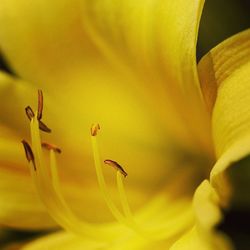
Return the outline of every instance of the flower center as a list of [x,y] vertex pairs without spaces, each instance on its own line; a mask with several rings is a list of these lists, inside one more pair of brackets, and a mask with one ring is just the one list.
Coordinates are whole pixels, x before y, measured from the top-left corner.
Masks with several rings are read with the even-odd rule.
[[[30,121],[30,127],[32,147],[24,140],[22,142],[24,146],[25,152],[30,165],[31,174],[40,198],[46,207],[48,212],[55,221],[65,229],[82,237],[97,241],[101,244],[108,244],[115,241],[114,239],[118,239],[124,237],[124,235],[136,237],[143,239],[143,242],[161,240],[169,236],[170,232],[175,233],[179,230],[175,225],[183,224],[185,227],[189,226],[193,218],[191,207],[185,208],[175,207],[174,211],[178,210],[182,211],[180,215],[175,218],[169,218],[169,210],[158,212],[163,203],[162,195],[155,197],[154,201],[146,206],[144,210],[137,217],[138,221],[136,221],[134,216],[131,211],[128,201],[123,181],[127,174],[123,167],[113,160],[105,160],[104,163],[117,169],[116,178],[119,195],[122,208],[122,213],[118,208],[111,198],[104,176],[101,158],[99,152],[97,137],[100,126],[97,124],[91,126],[91,138],[94,162],[95,168],[100,189],[107,206],[114,217],[119,223],[102,224],[98,225],[89,223],[78,218],[71,209],[64,198],[61,188],[57,167],[57,154],[62,152],[57,146],[47,143],[41,142],[40,131],[51,132],[51,130],[41,121],[42,117],[43,98],[41,90],[39,91],[38,98],[38,111],[34,113],[30,107],[26,107],[26,113]],[[45,157],[42,148],[49,149],[49,164],[46,164]],[[183,206],[183,203],[178,204]]]

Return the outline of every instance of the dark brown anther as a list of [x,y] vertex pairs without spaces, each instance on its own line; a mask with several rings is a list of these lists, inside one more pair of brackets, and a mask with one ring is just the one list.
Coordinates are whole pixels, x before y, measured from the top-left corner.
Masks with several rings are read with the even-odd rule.
[[98,131],[99,129],[100,131],[100,126],[97,122],[97,124],[93,124],[91,127],[91,134],[92,136],[96,136]]
[[42,90],[38,90],[38,106],[37,119],[40,120],[42,119],[43,105],[43,94]]
[[48,125],[46,125],[40,120],[38,120],[39,124],[39,129],[45,132],[50,133],[51,133],[51,129],[46,126]]
[[25,109],[27,117],[29,118],[30,121],[35,115],[31,107],[29,106],[28,105]]
[[114,161],[109,159],[106,159],[104,162],[104,163],[113,167],[117,170],[125,177],[128,175],[126,171],[123,169],[121,165]]
[[25,140],[20,141],[22,142],[25,152],[26,157],[29,163],[31,161],[33,163],[34,169],[36,172],[36,167],[35,162],[34,155],[30,146]]
[[62,152],[60,148],[53,144],[48,143],[44,142],[41,144],[43,148],[50,150],[52,150],[60,154]]

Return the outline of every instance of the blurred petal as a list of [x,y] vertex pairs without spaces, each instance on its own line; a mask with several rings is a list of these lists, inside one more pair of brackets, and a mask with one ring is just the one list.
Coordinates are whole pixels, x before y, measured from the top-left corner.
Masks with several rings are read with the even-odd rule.
[[197,189],[195,193],[193,202],[196,218],[196,222],[198,227],[200,227],[203,231],[207,231],[208,232],[216,225],[221,221],[222,215],[222,214],[219,207],[219,198],[216,192],[207,180],[204,180]]
[[27,135],[27,129],[24,127],[27,123],[27,118],[25,114],[25,107],[29,105],[33,105],[36,100],[32,95],[36,95],[36,92],[33,87],[28,84],[28,83],[9,75],[1,70],[0,72],[0,101],[1,105],[0,114],[0,123],[5,126],[14,130],[16,134]]
[[43,237],[37,240],[32,242],[21,248],[23,250],[53,250],[57,249],[64,250],[79,250],[86,249],[90,250],[101,249],[105,249],[102,243],[93,242],[93,241],[79,237],[75,235],[65,232],[58,232],[60,233],[55,233],[48,236]]
[[197,189],[195,193],[193,202],[195,215],[196,215],[196,223],[194,227],[190,230],[179,240],[172,246],[171,250],[186,250],[190,249],[195,250],[215,250],[213,249],[227,250],[232,249],[231,245],[229,241],[226,236],[219,232],[215,230],[216,225],[222,220],[222,214],[220,210],[219,203],[219,198],[216,192],[207,180],[202,182],[200,186]]
[[[56,233],[39,239],[32,242],[23,248],[23,250],[42,249],[85,249],[115,249],[124,250],[131,249],[135,250],[164,249],[172,244],[178,235],[188,228],[193,221],[193,215],[190,208],[190,202],[184,199],[168,203],[165,203],[165,200],[163,196],[159,196],[148,206],[146,206],[137,218],[144,226],[145,230],[151,230],[158,225],[163,230],[157,230],[154,236],[165,235],[159,241],[155,240],[147,239],[128,229],[117,223],[111,224],[96,225],[98,230],[100,226],[107,231],[113,236],[113,242],[100,243],[92,241],[88,238],[80,237],[70,233],[62,232]],[[150,218],[154,214],[155,219]],[[153,236],[152,232],[151,236]]]
[[230,243],[226,243],[225,240],[226,239],[224,235],[215,235],[214,237],[214,241],[216,241],[216,245],[209,245],[206,240],[202,239],[202,237],[200,237],[199,231],[196,226],[189,231],[179,240],[169,249],[172,250],[191,250],[189,249],[196,250],[213,250],[217,249],[224,250],[228,250],[232,249]]
[[[128,89],[137,100],[132,106],[137,106],[138,101],[145,109],[150,105],[149,111],[161,117],[168,117],[163,124],[173,131],[175,136],[197,145],[202,145],[203,150],[209,151],[211,144],[209,129],[196,71],[196,58],[195,54],[198,25],[202,9],[203,1],[190,1],[148,0],[144,2],[143,7],[139,1],[81,1],[75,0],[69,2],[65,0],[61,1],[23,1],[7,0],[2,2],[0,13],[0,22],[5,24],[0,30],[0,45],[8,60],[22,77],[47,88],[54,86],[58,89],[53,91],[59,96],[58,86],[69,86],[61,92],[65,93],[72,85],[81,84],[83,88],[74,90],[83,93],[102,93],[104,87],[105,93],[113,93],[119,101],[124,100],[129,106],[131,95],[126,96]],[[119,78],[114,79],[107,78],[107,71],[112,75],[119,74]],[[78,71],[78,80],[73,76]],[[125,94],[121,100],[119,93]],[[81,98],[82,102],[86,96],[82,94]],[[114,90],[110,92],[109,84]],[[144,107],[145,98],[148,104]],[[98,95],[91,98],[99,99]],[[98,68],[102,65],[101,72]],[[125,86],[127,91],[123,93]],[[101,99],[97,102],[102,104]]]

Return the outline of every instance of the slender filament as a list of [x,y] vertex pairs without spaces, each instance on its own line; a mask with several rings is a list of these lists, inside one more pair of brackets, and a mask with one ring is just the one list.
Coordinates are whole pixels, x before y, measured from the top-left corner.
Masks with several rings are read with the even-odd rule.
[[100,188],[101,191],[104,199],[108,207],[113,215],[119,222],[123,224],[126,223],[126,222],[123,216],[117,208],[116,206],[111,199],[109,195],[108,191],[104,177],[102,169],[101,163],[97,141],[96,136],[91,136],[92,147],[93,151],[94,160],[97,177]]

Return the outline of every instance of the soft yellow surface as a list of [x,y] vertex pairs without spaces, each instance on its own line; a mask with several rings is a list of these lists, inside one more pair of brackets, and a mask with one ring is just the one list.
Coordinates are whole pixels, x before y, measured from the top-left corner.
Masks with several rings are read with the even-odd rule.
[[[65,229],[77,228],[80,221],[96,222],[91,227],[102,228],[109,237],[115,235],[114,241],[97,243],[82,235],[78,237],[64,232],[41,239],[28,245],[23,249],[115,249],[167,249],[180,237],[171,249],[187,249],[189,245],[196,249],[231,249],[226,245],[226,239],[214,232],[214,227],[222,219],[218,205],[228,198],[229,186],[226,180],[218,181],[228,163],[242,154],[241,145],[234,151],[234,147],[248,136],[249,89],[249,30],[220,45],[202,60],[199,67],[200,86],[198,79],[195,53],[198,28],[203,2],[198,0],[148,0],[144,1],[124,0],[75,0],[71,1],[61,0],[50,1],[46,0],[2,0],[0,10],[0,47],[9,63],[24,81],[16,80],[0,72],[0,85],[3,105],[1,111],[2,137],[7,139],[2,144],[0,175],[5,179],[3,189],[13,187],[12,192],[4,192],[10,198],[0,202],[4,208],[1,216],[4,223],[17,227],[31,228],[48,227],[53,225],[43,206],[39,203],[27,171],[23,165],[23,159],[19,158],[21,148],[12,146],[11,136],[28,138],[28,121],[24,113],[25,106],[30,105],[36,110],[36,95],[34,89],[38,87],[44,90],[45,109],[43,118],[52,130],[52,135],[41,135],[45,140],[59,145],[63,153],[58,156],[59,181],[63,190],[58,191],[51,181],[47,161],[41,162],[37,165],[39,172],[34,174],[40,196],[51,216]],[[111,158],[125,167],[129,177],[124,182],[135,221],[147,231],[145,236],[125,223],[101,224],[97,223],[111,220],[111,216],[103,199],[98,191],[90,140],[90,126],[94,121],[101,124],[100,146],[101,159]],[[207,180],[195,192],[193,210],[191,206],[190,193],[204,175],[214,158],[211,131],[213,135],[218,160],[211,175],[212,188]],[[116,189],[113,170],[106,168],[103,172],[112,201],[119,202],[119,194]],[[42,158],[38,128],[33,119],[31,123],[32,145],[37,160]],[[15,163],[19,168],[5,172],[5,164],[12,153],[15,157]],[[43,221],[26,220],[28,213],[35,213]],[[20,199],[27,199],[23,208],[15,202]],[[15,183],[18,178],[24,183],[21,188]],[[208,113],[212,113],[212,131]],[[24,177],[19,177],[18,170],[24,172]],[[23,219],[19,220],[21,207]]]
[[217,193],[215,189],[210,185],[209,181],[205,180],[200,185],[197,189],[194,196],[193,203],[196,218],[194,227],[186,232],[169,250],[190,250],[188,249],[197,250],[215,250],[219,249],[222,250],[226,250],[233,249],[227,237],[220,232],[215,231],[215,226],[220,222],[222,218],[222,214],[220,210],[219,203],[219,198]]
[[250,53],[250,29],[242,32],[227,39],[218,45],[206,54],[201,60],[198,65],[198,71],[201,84],[201,88],[208,108],[211,113],[216,100],[217,96],[217,90],[220,85],[238,69],[243,65],[249,61]]
[[[22,77],[41,87],[44,91],[50,88],[50,93],[60,106],[64,104],[64,115],[71,119],[70,113],[72,109],[79,113],[82,121],[92,122],[97,120],[110,131],[117,128],[136,140],[142,140],[141,136],[150,143],[160,139],[158,133],[163,139],[167,129],[171,131],[171,135],[180,139],[182,144],[194,147],[201,146],[204,151],[211,151],[211,145],[208,122],[201,95],[197,78],[196,65],[196,44],[197,32],[203,1],[187,1],[151,0],[143,1],[143,9],[140,1],[82,1],[74,0],[69,2],[65,0],[59,1],[25,1],[5,0],[1,2],[0,15],[0,23],[5,23],[4,27],[0,27],[0,45],[9,62]],[[81,131],[85,131],[85,127],[81,126]]]

